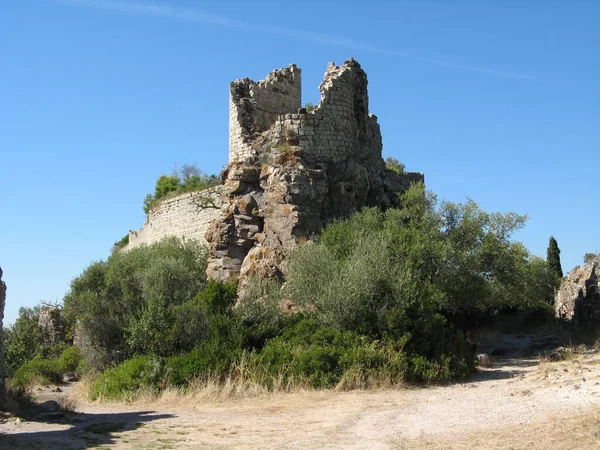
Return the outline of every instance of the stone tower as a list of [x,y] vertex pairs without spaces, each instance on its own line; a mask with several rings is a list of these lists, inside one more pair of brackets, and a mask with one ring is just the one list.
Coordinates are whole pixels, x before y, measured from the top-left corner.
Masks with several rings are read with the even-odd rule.
[[282,276],[282,262],[293,248],[316,233],[333,220],[347,217],[365,206],[400,206],[398,195],[413,182],[423,181],[423,175],[416,173],[399,174],[386,169],[382,156],[382,139],[377,117],[369,113],[366,73],[352,57],[339,67],[330,62],[320,87],[321,101],[311,112],[301,107],[300,69],[293,65],[273,72],[263,81],[257,83],[245,78],[230,83],[230,115],[229,164],[223,173],[224,181],[220,216],[211,224],[206,234],[210,252],[207,274],[212,278],[223,280],[239,277],[241,288],[249,277],[277,278]]

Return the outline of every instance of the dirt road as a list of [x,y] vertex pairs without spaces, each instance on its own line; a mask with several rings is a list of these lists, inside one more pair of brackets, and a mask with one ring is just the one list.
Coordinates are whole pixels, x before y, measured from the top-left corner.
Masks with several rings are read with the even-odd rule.
[[75,415],[66,421],[55,423],[9,421],[0,425],[0,449],[80,449],[84,448],[153,449],[187,448],[192,449],[314,449],[495,448],[559,449],[600,448],[600,414],[597,406],[600,402],[600,354],[580,355],[574,360],[538,364],[537,359],[506,359],[493,362],[491,367],[483,368],[469,382],[423,388],[403,388],[392,390],[341,392],[312,391],[289,394],[275,394],[216,402],[201,401],[188,397],[171,397],[149,404],[117,405],[99,404],[80,404]]

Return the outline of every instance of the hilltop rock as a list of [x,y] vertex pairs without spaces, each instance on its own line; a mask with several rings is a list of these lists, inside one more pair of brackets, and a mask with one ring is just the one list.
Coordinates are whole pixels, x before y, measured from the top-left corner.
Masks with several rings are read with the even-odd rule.
[[569,272],[566,278],[563,279],[560,288],[555,297],[555,303],[556,317],[565,320],[570,321],[584,327],[600,324],[600,258],[592,258],[582,266],[578,266]]
[[47,339],[47,344],[54,345],[65,340],[64,324],[63,322],[60,308],[56,306],[50,306],[48,307],[44,307],[40,312],[38,323],[39,327],[46,332]]

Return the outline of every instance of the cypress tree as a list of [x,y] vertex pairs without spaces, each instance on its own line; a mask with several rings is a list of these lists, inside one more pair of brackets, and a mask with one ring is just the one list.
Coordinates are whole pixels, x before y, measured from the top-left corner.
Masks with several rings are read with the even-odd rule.
[[547,262],[550,270],[557,278],[559,280],[563,277],[563,273],[560,260],[560,250],[556,240],[552,235],[549,240],[549,245],[547,251]]

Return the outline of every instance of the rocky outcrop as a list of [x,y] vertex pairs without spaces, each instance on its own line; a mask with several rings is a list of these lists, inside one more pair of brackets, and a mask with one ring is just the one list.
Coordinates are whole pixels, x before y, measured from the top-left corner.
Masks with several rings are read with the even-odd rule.
[[5,283],[2,279],[3,272],[0,267],[0,410],[3,410],[6,406],[7,398],[6,394],[5,377],[4,345],[3,326],[4,311],[6,299],[6,294],[7,288]]
[[46,344],[53,345],[62,342],[64,342],[65,338],[64,324],[63,322],[60,308],[56,306],[49,306],[43,308],[40,312],[38,323],[39,327],[44,331],[46,338]]
[[578,266],[569,272],[567,276],[562,280],[560,288],[555,297],[555,303],[556,317],[573,323],[583,327],[589,327],[600,324],[600,258],[595,258],[588,261],[582,266]]
[[423,174],[400,174],[386,169],[382,156],[382,140],[377,118],[368,112],[367,75],[355,60],[350,59],[341,66],[329,65],[320,88],[322,101],[311,111],[301,108],[292,111],[288,109],[299,107],[300,71],[294,66],[274,72],[259,84],[247,79],[234,81],[230,87],[230,162],[223,174],[224,181],[221,212],[205,234],[211,247],[207,273],[209,277],[223,280],[239,277],[242,288],[248,277],[277,278],[282,276],[283,261],[293,248],[316,233],[333,220],[346,217],[366,206],[400,206],[398,193],[407,189],[412,182],[423,181]]

